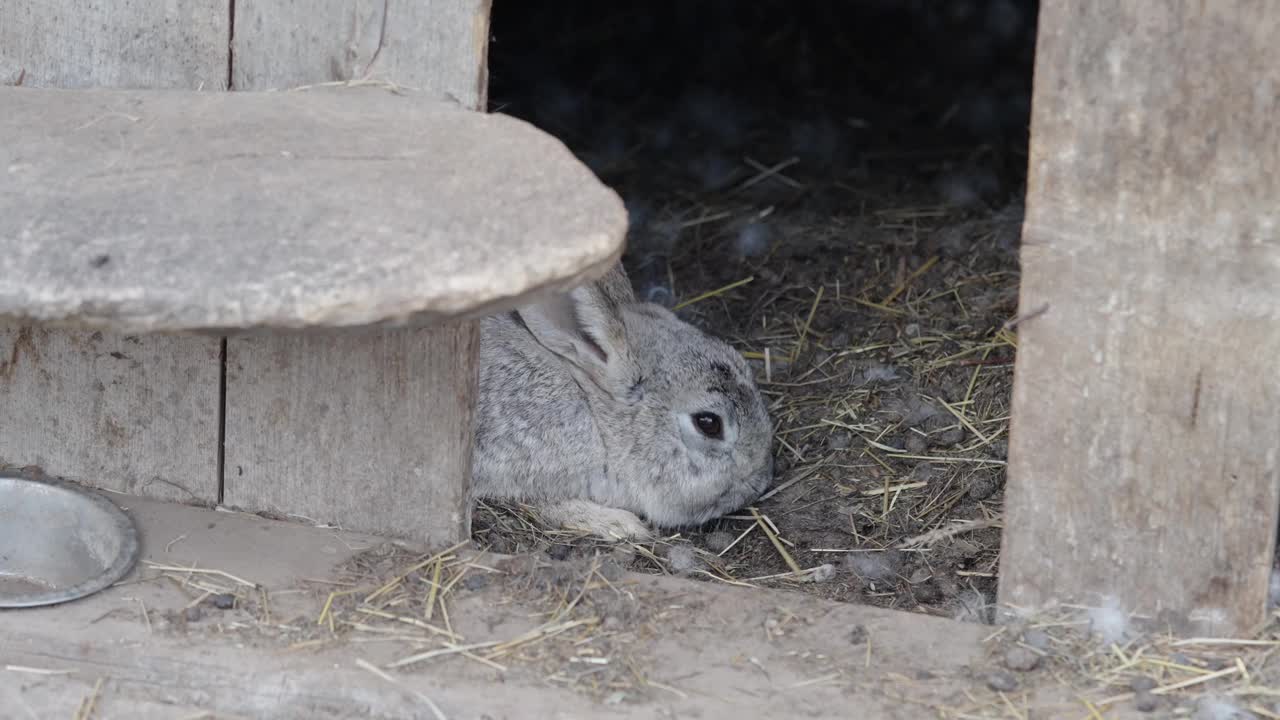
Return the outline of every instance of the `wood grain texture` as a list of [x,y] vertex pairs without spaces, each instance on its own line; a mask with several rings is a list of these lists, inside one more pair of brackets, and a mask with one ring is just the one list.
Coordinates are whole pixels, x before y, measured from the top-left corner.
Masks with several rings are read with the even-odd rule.
[[234,336],[228,339],[224,504],[242,509],[300,516],[352,530],[414,539],[432,546],[459,541],[469,535],[469,509],[466,495],[472,442],[472,417],[477,386],[478,322],[469,321],[420,329],[359,331],[328,335],[284,336]]
[[325,82],[371,79],[389,81],[452,100],[470,109],[483,109],[487,94],[487,58],[490,0],[415,0],[411,2],[389,2],[385,0],[237,0],[232,88],[239,90],[286,88]]
[[1109,596],[1127,610],[1224,632],[1247,629],[1263,619],[1279,503],[1277,461],[1280,445],[1280,237],[1280,79],[1280,4],[1256,0],[1202,2],[1045,0],[1040,10],[1020,312],[1047,311],[1020,326],[1000,590],[1002,602],[1033,608],[1062,600],[1094,604]]
[[74,88],[97,87],[226,90],[229,62],[230,21],[229,0],[115,0],[95,2],[76,0],[4,0],[0,5],[0,69],[15,66],[21,69],[23,86]]
[[91,486],[167,500],[204,504],[216,502],[218,493],[217,458],[219,392],[219,343],[205,338],[159,335],[134,336],[57,330],[35,326],[0,326],[0,433],[0,466],[38,466],[47,473],[80,481]]

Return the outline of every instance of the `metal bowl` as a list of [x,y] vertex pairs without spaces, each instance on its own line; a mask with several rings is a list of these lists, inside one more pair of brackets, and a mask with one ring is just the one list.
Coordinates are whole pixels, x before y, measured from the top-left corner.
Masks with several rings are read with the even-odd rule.
[[131,570],[139,555],[138,533],[130,518],[110,500],[95,492],[69,483],[28,477],[17,473],[0,471],[0,608],[17,608],[56,604],[90,595],[113,584]]

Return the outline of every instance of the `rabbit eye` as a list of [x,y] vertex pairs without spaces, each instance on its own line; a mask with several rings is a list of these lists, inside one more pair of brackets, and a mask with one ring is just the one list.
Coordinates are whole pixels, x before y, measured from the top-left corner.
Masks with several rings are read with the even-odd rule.
[[700,412],[693,415],[694,424],[704,436],[714,439],[720,439],[723,434],[723,426],[721,418],[716,414],[708,412]]

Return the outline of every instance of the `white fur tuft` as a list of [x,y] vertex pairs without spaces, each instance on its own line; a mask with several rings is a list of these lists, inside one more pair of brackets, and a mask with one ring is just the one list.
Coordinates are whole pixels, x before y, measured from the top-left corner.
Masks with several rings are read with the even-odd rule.
[[813,568],[810,575],[810,581],[817,583],[826,582],[833,578],[836,573],[836,569],[833,564],[827,563]]
[[1194,720],[1257,720],[1257,716],[1245,710],[1226,698],[1211,696],[1206,696],[1199,699],[1193,716]]
[[741,258],[753,258],[766,254],[769,250],[773,240],[773,234],[769,226],[760,222],[751,222],[742,227],[737,236],[734,246],[737,255]]
[[1132,630],[1129,615],[1121,608],[1115,599],[1109,598],[1104,601],[1100,607],[1088,608],[1088,615],[1091,633],[1098,637],[1103,644],[1108,645],[1124,642],[1131,637]]
[[956,599],[956,608],[953,614],[953,618],[959,621],[986,624],[991,623],[991,609],[990,604],[984,594],[974,589],[970,589],[961,593]]
[[694,549],[690,546],[686,545],[676,545],[670,548],[667,558],[673,571],[679,574],[686,574],[698,569],[701,564]]

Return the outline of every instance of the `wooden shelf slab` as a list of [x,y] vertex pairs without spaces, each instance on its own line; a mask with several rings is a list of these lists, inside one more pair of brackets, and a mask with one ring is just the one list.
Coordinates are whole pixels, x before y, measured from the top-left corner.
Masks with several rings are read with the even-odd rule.
[[0,88],[0,270],[0,320],[132,333],[184,331],[218,332],[425,324],[486,314],[515,304],[541,291],[564,288],[602,274],[622,253],[627,217],[621,201],[557,140],[525,123],[506,116],[473,112],[408,91],[348,86],[279,92],[237,92]]

